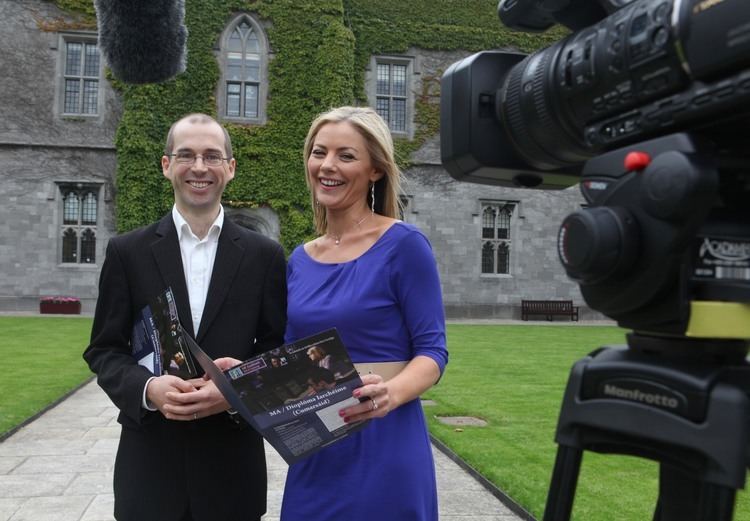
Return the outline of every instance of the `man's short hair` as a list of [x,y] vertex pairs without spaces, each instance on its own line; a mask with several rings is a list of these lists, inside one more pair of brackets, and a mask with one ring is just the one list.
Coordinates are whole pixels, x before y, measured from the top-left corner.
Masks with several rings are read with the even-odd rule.
[[213,123],[219,126],[222,130],[225,141],[225,154],[227,159],[233,158],[232,146],[230,137],[226,129],[217,121],[211,116],[201,113],[193,113],[185,116],[174,122],[171,126],[168,132],[164,152],[167,156],[173,153],[174,141],[174,130],[178,123],[185,121],[196,124],[209,124]]

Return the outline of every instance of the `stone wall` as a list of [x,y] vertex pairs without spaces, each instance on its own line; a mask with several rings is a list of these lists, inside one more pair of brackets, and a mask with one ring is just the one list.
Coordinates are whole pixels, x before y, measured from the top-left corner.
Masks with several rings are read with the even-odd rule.
[[[2,0],[0,4],[0,44],[5,72],[0,79],[0,174],[2,180],[0,214],[0,311],[23,311],[38,310],[39,296],[52,295],[76,296],[82,300],[83,313],[92,311],[97,294],[97,281],[106,242],[115,229],[112,200],[114,196],[113,180],[115,165],[114,135],[121,112],[118,99],[101,72],[99,115],[91,117],[64,117],[60,115],[58,74],[61,69],[62,38],[60,33],[46,30],[45,24],[54,22],[58,27],[66,23],[65,15],[48,2],[33,0],[18,2]],[[95,183],[101,186],[99,195],[96,264],[61,264],[61,196],[57,183]],[[67,34],[90,34],[70,30]]]
[[[538,191],[488,186],[455,181],[439,166],[421,166],[409,169],[406,190],[410,200],[405,219],[421,228],[431,241],[440,272],[447,315],[452,318],[520,318],[520,303],[522,299],[571,299],[582,308],[581,319],[599,318],[599,314],[586,310],[577,285],[568,279],[558,259],[556,245],[558,228],[564,217],[580,207],[581,198],[576,186],[560,191]],[[489,275],[481,273],[481,201],[518,201],[511,226],[512,247],[509,275]]]

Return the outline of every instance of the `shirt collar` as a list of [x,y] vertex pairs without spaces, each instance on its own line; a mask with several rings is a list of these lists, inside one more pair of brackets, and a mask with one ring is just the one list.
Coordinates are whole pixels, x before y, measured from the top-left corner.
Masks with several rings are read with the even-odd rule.
[[[197,236],[192,231],[189,224],[180,213],[176,207],[176,205],[173,205],[172,214],[173,220],[176,228],[179,242],[181,241],[185,231],[197,240]],[[220,211],[216,218],[210,226],[207,238],[216,240],[218,237],[222,229],[224,220],[224,213],[223,206],[220,205]]]

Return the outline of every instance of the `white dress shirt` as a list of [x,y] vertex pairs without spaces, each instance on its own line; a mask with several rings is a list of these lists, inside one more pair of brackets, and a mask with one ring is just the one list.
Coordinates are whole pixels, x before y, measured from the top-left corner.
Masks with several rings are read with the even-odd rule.
[[193,232],[187,222],[174,205],[172,213],[177,232],[188,293],[194,334],[197,335],[204,309],[208,289],[218,246],[218,239],[223,225],[224,217],[224,208],[220,206],[219,214],[210,227],[208,232],[203,239],[199,239]]
[[[224,208],[220,206],[219,214],[210,227],[208,232],[203,239],[199,239],[193,232],[188,223],[174,205],[172,211],[172,216],[177,232],[188,293],[194,334],[197,335],[204,309],[208,289],[218,246],[218,239],[223,225],[224,217]],[[146,392],[149,382],[156,376],[149,378],[144,387],[142,404],[144,408],[152,411],[157,409],[146,400]]]

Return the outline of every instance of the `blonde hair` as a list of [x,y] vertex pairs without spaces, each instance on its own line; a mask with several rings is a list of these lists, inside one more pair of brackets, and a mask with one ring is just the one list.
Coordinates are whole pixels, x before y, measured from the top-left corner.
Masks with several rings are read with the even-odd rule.
[[307,351],[308,356],[313,355],[314,355],[320,358],[318,359],[323,359],[328,354],[323,349],[318,346],[311,346]]
[[[305,178],[308,188],[311,188],[308,168],[307,164],[312,151],[315,137],[321,128],[328,123],[349,122],[365,140],[371,160],[376,171],[384,175],[375,182],[375,200],[374,211],[384,216],[399,219],[401,211],[401,172],[396,163],[393,142],[390,131],[386,123],[376,111],[369,107],[342,106],[320,114],[313,122],[306,137],[303,151]],[[327,226],[326,209],[316,204],[314,193],[310,190],[311,202],[316,230],[320,234],[325,234]],[[370,191],[366,195],[368,208],[372,205]]]

